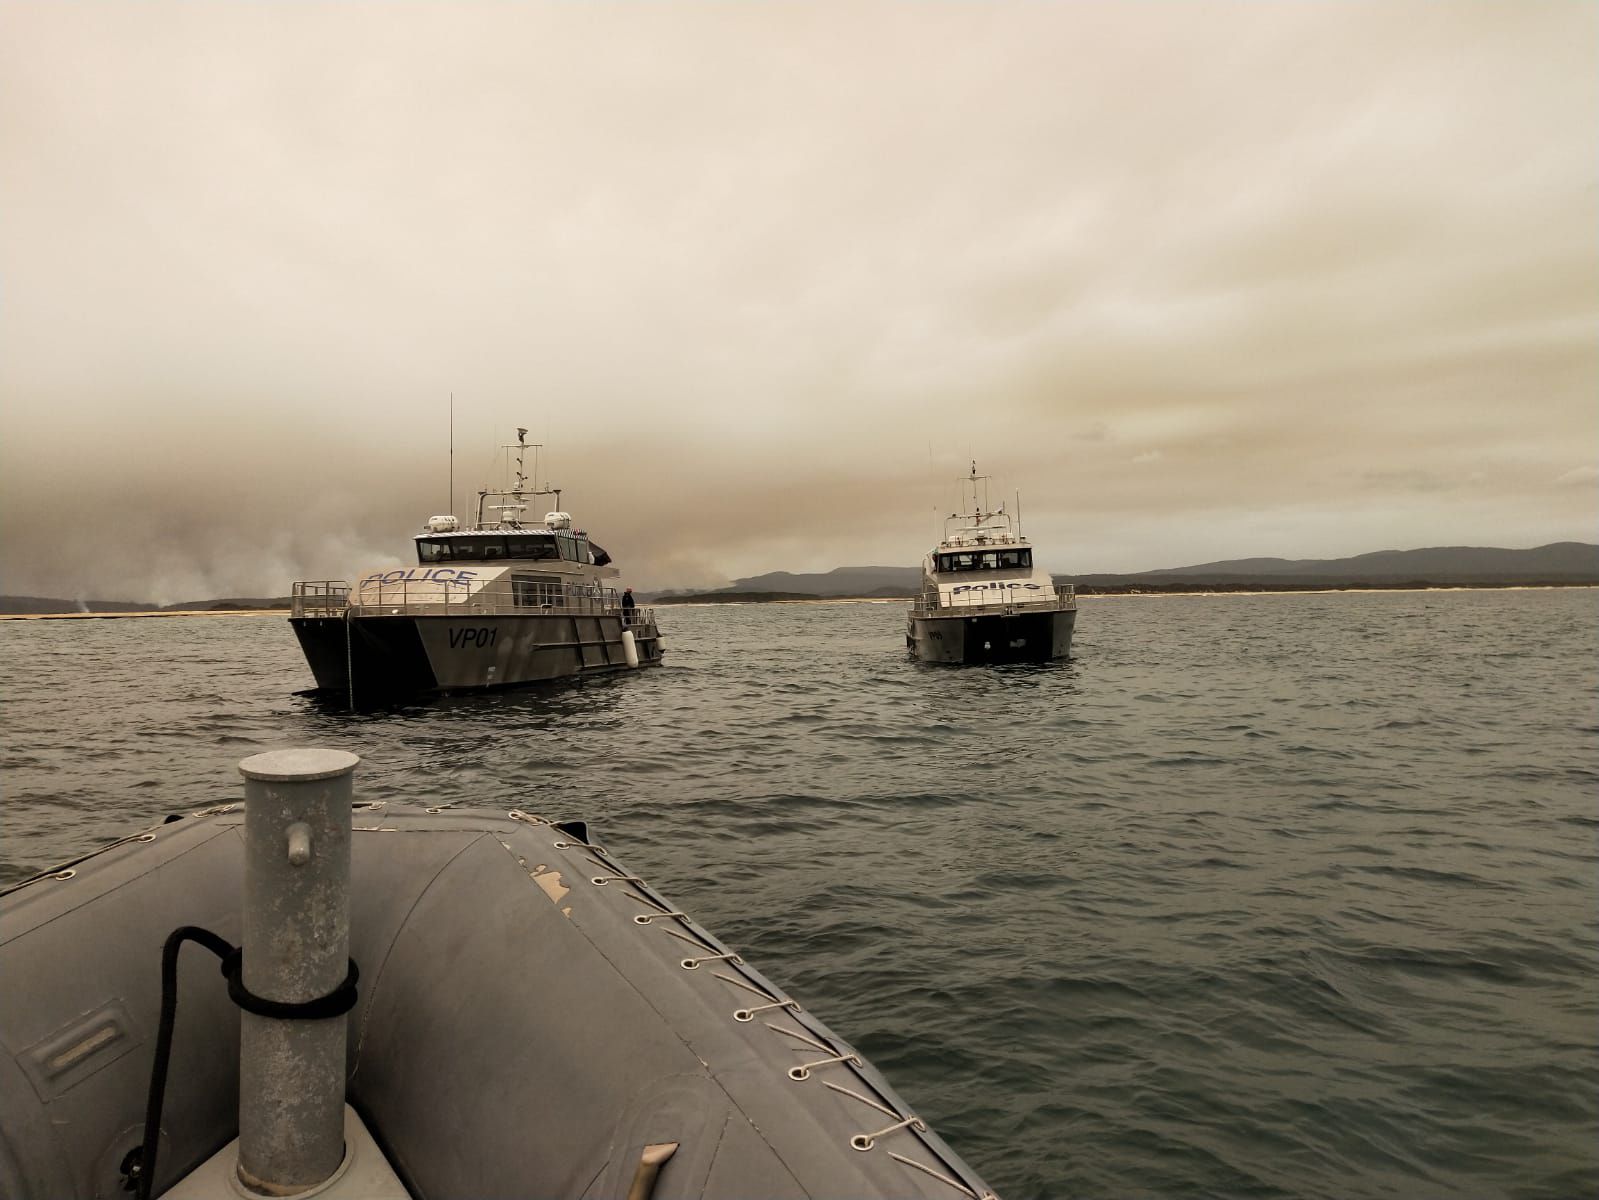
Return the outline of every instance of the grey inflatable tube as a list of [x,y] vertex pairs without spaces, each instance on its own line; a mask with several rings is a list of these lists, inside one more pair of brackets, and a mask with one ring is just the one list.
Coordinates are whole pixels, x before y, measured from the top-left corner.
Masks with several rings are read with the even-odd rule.
[[[413,1197],[626,1200],[648,1146],[678,1144],[654,1178],[653,1200],[693,1198],[991,1197],[989,1189],[850,1046],[574,826],[556,826],[530,814],[357,807],[352,852],[351,955],[361,966],[360,998],[349,1018],[348,1095]],[[0,895],[0,1076],[0,1194],[16,1200],[125,1197],[128,1155],[140,1143],[159,1009],[159,961],[163,939],[179,925],[201,925],[237,944],[241,936],[242,810],[231,804],[156,828]],[[218,1151],[237,1134],[239,1018],[211,956],[187,950],[180,963],[177,1025],[162,1122],[156,1195]]]

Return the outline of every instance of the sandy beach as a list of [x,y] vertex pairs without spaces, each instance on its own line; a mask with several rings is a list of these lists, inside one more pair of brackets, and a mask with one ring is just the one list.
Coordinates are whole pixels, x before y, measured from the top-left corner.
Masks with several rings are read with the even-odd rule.
[[266,616],[288,617],[289,609],[257,609],[217,610],[170,610],[111,612],[76,612],[52,613],[0,614],[0,621],[15,620],[67,620],[184,617]]

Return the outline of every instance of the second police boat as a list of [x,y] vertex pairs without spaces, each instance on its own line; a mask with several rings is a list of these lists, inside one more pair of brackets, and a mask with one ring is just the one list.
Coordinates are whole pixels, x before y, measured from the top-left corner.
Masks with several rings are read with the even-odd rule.
[[[480,490],[475,525],[464,530],[453,515],[433,516],[416,540],[417,564],[408,568],[376,569],[361,575],[353,586],[344,581],[295,582],[290,621],[320,689],[348,693],[352,701],[375,702],[396,694],[482,689],[660,665],[662,650],[653,612],[606,584],[620,575],[608,556],[560,507],[560,489],[528,483],[524,468],[527,429],[518,429],[515,485],[506,491]],[[523,523],[529,497],[554,496],[555,506],[538,525]]]
[[1056,585],[1049,573],[1034,565],[1033,549],[1001,502],[997,509],[988,509],[987,476],[979,476],[974,461],[970,475],[962,481],[963,502],[969,492],[972,511],[946,517],[944,539],[924,558],[921,593],[911,606],[907,621],[907,649],[922,661],[952,663],[1046,662],[1068,656],[1078,608],[1072,585]]

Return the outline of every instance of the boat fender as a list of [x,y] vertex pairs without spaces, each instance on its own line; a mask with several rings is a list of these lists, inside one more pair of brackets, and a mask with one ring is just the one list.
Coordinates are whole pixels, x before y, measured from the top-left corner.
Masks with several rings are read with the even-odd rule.
[[359,970],[352,958],[345,981],[333,993],[304,1002],[279,1002],[251,993],[242,982],[242,950],[209,930],[185,925],[173,931],[163,945],[161,965],[161,1008],[146,1111],[143,1144],[136,1159],[125,1167],[127,1175],[136,1185],[138,1200],[149,1200],[153,1192],[161,1117],[176,1016],[178,954],[184,941],[193,941],[221,958],[221,974],[226,978],[229,997],[239,1008],[265,1018],[311,1020],[344,1016],[357,1004]]
[[623,630],[621,637],[622,646],[626,664],[630,668],[638,668],[640,660],[635,637],[631,630]]

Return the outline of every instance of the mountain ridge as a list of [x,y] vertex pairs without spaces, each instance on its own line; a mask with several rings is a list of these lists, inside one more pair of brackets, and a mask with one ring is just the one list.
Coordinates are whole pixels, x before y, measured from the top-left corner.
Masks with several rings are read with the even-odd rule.
[[[1524,584],[1599,584],[1599,545],[1565,540],[1527,549],[1459,546],[1377,551],[1337,559],[1292,559],[1265,557],[1226,560],[1140,572],[1075,574],[1053,571],[1056,581],[1094,590],[1136,590],[1142,586],[1193,589],[1204,586],[1242,589],[1428,585],[1485,586]],[[671,602],[700,597],[730,599],[779,594],[786,598],[894,598],[915,595],[921,587],[920,566],[845,566],[825,572],[799,573],[780,571],[737,579],[720,590],[661,590],[640,597]],[[122,601],[80,600],[26,596],[0,596],[0,615],[287,609],[289,598],[233,598],[189,601],[170,605]]]
[[1302,559],[1256,558],[1228,560],[1137,573],[1144,575],[1266,574],[1275,575],[1348,573],[1353,575],[1407,573],[1420,569],[1450,571],[1549,571],[1599,574],[1599,546],[1577,542],[1558,542],[1528,549],[1462,546],[1431,547],[1408,550],[1383,550],[1335,559]]
[[[1526,549],[1460,546],[1377,551],[1335,559],[1291,559],[1262,557],[1226,560],[1140,572],[1075,574],[1061,571],[1052,572],[1058,582],[1090,587],[1135,587],[1140,584],[1247,586],[1291,583],[1300,587],[1412,583],[1493,585],[1523,583],[1599,583],[1599,545],[1579,542],[1557,542]],[[726,588],[689,592],[660,591],[655,598],[777,592],[815,597],[913,595],[920,589],[921,567],[838,567],[826,572],[800,573],[781,571],[736,579]]]

